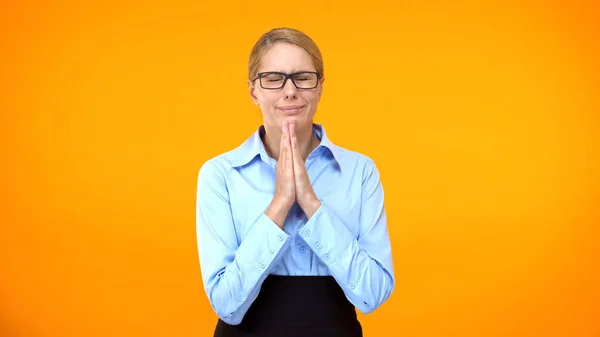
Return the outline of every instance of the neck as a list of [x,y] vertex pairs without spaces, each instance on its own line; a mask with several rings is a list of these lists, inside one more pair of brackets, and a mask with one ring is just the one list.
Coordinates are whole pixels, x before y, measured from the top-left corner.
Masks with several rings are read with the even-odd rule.
[[[302,159],[305,161],[308,156],[319,144],[319,140],[313,135],[312,128],[312,123],[305,126],[296,125],[295,131]],[[269,127],[265,124],[265,133],[262,139],[266,150],[269,155],[276,160],[279,159],[281,136],[282,136],[281,127]]]

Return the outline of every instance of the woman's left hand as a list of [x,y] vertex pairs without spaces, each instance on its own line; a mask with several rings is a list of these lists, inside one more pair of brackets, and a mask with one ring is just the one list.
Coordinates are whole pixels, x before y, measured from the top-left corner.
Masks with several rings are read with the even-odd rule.
[[295,123],[291,122],[289,128],[291,138],[292,158],[295,183],[296,200],[309,219],[314,214],[321,204],[314,191],[308,175],[304,161],[301,156],[297,139],[295,132]]

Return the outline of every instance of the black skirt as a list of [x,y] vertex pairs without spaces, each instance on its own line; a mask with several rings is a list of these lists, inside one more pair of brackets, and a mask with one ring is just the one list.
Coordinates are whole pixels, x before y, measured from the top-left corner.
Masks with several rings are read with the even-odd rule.
[[269,275],[263,283],[258,296],[249,309],[239,325],[230,325],[219,319],[213,337],[293,337],[307,336],[312,337],[362,337],[362,327],[358,320],[355,308],[349,301],[333,277],[329,276],[291,276]]

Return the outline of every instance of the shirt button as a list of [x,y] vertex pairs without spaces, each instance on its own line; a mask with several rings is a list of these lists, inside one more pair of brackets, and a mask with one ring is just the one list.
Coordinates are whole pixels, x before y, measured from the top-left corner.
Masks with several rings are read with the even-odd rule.
[[306,247],[304,246],[303,245],[300,249],[301,252],[305,252],[306,251]]
[[266,265],[264,263],[260,263],[260,267],[263,269],[265,269]]
[[269,249],[269,253],[272,254],[274,253],[274,250],[273,249]]
[[322,247],[320,243],[317,242],[315,246],[316,246],[317,249],[320,249]]
[[237,299],[240,303],[241,302],[243,301],[243,297],[240,295],[238,295]]
[[354,283],[350,283],[349,286],[350,289],[355,289],[355,284]]
[[329,256],[330,258],[329,254],[326,254],[324,257],[325,260],[329,260]]
[[309,230],[305,230],[304,232],[304,236],[306,237],[310,236],[310,231]]
[[302,225],[303,223],[303,221],[302,220],[298,220],[297,223],[298,225]]
[[283,239],[283,235],[280,234],[276,237],[278,237],[279,241],[283,241],[284,237]]

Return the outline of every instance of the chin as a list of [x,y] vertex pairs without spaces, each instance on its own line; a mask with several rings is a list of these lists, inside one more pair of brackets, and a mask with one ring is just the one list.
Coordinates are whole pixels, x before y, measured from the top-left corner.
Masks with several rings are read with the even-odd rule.
[[293,115],[289,116],[283,116],[282,120],[292,121],[296,122],[296,125],[303,125],[307,124],[308,120],[307,120],[306,116],[300,115]]

